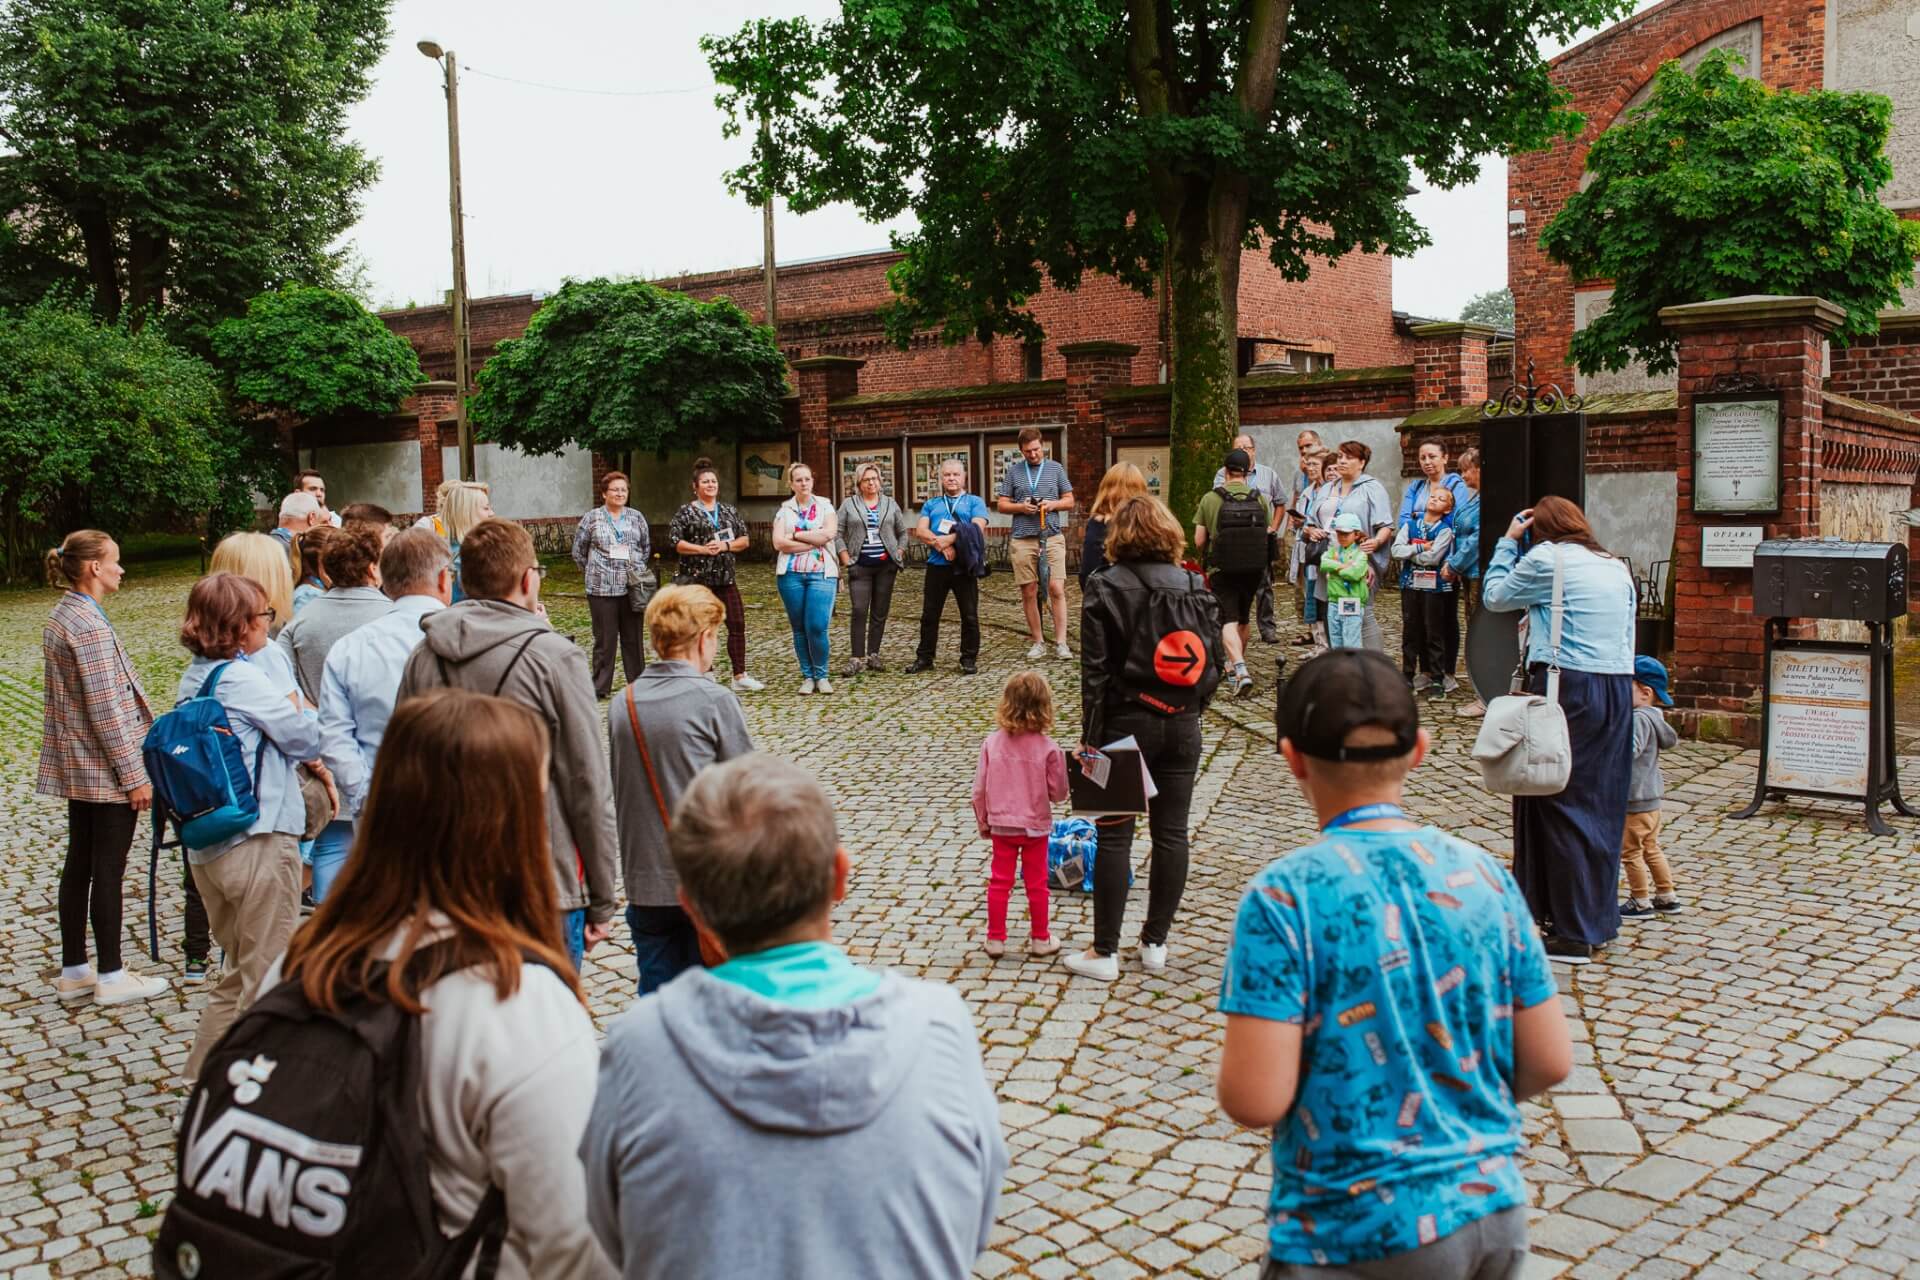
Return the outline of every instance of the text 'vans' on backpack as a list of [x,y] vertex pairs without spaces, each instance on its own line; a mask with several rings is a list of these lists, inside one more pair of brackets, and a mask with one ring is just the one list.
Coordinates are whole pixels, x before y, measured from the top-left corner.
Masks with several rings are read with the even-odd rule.
[[178,826],[184,846],[203,850],[250,829],[260,816],[252,778],[257,777],[267,743],[263,733],[250,774],[224,706],[214,696],[228,663],[217,664],[208,674],[198,693],[154,720],[143,743],[142,756],[157,801]]
[[[466,1229],[457,1237],[442,1236],[436,1223],[420,1094],[419,1019],[385,1000],[354,996],[335,1014],[314,1009],[295,980],[282,982],[250,1006],[211,1053],[189,1100],[178,1143],[178,1185],[156,1241],[153,1262],[161,1280],[307,1280],[392,1277],[396,1280],[456,1280],[479,1249],[475,1280],[493,1277],[507,1226],[504,1195],[490,1186]],[[385,989],[385,965],[369,975],[372,990]],[[430,947],[414,954],[411,965],[431,964]]]
[[1209,533],[1207,549],[1211,568],[1217,572],[1235,573],[1264,571],[1270,563],[1267,511],[1259,495],[1251,492],[1236,496],[1223,486],[1212,491],[1222,500],[1215,530]]

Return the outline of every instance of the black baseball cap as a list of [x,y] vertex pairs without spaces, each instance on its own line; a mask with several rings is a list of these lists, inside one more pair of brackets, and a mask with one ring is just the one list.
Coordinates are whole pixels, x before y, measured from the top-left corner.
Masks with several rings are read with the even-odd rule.
[[[1339,762],[1377,761],[1405,756],[1416,744],[1419,727],[1418,705],[1406,679],[1384,655],[1369,650],[1334,649],[1305,663],[1281,693],[1276,712],[1277,733],[1310,758]],[[1353,729],[1374,725],[1393,733],[1393,742],[1364,746],[1346,746],[1346,739]]]
[[1244,473],[1250,471],[1252,467],[1252,461],[1246,450],[1234,448],[1225,455],[1223,466],[1225,470]]

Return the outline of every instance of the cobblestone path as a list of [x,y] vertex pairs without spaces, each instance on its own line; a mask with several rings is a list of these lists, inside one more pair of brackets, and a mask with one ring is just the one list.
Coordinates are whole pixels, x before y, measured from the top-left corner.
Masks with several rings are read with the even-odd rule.
[[[1920,823],[1900,821],[1895,839],[1876,839],[1836,808],[1776,806],[1750,822],[1726,818],[1751,789],[1753,756],[1686,742],[1668,756],[1667,845],[1691,913],[1628,928],[1601,964],[1559,974],[1578,1037],[1575,1074],[1541,1106],[1528,1105],[1534,1277],[1920,1276]],[[858,868],[838,928],[857,958],[952,984],[968,998],[981,1031],[1013,1161],[983,1276],[1255,1276],[1261,1256],[1267,1139],[1223,1119],[1211,1099],[1219,967],[1239,890],[1261,865],[1311,834],[1311,817],[1272,751],[1273,646],[1254,646],[1255,697],[1217,705],[1206,721],[1206,763],[1195,801],[1193,870],[1166,974],[1149,978],[1130,965],[1111,987],[1070,977],[1057,963],[983,956],[985,852],[966,805],[975,754],[1001,678],[1026,663],[1011,580],[990,579],[981,675],[958,676],[951,611],[937,673],[905,677],[920,600],[917,574],[903,578],[885,651],[893,671],[844,680],[833,698],[800,698],[784,621],[762,568],[747,582],[753,667],[772,687],[745,702],[757,742],[814,768],[834,796]],[[0,1035],[0,1277],[148,1275],[148,1239],[172,1184],[172,1122],[181,1102],[180,1073],[202,997],[185,989],[144,1006],[62,1008],[49,993],[58,960],[54,894],[64,837],[64,807],[32,796],[41,714],[39,628],[54,595],[44,591],[0,594]],[[157,702],[165,705],[185,656],[174,640],[192,563],[138,563],[109,609]],[[1471,726],[1444,709],[1431,722],[1437,749],[1411,782],[1411,809],[1505,854],[1506,807],[1482,792],[1467,756]],[[586,965],[596,1016],[612,1016],[633,998],[624,930]],[[548,588],[557,625],[583,639],[588,629],[575,575],[556,571]],[[129,959],[145,965],[145,855],[137,848],[127,901]],[[1076,945],[1091,935],[1090,903],[1076,895],[1055,895],[1055,929]],[[1063,742],[1077,725],[1076,667],[1046,659],[1061,705]],[[161,885],[164,972],[177,966],[178,886]],[[835,620],[836,672],[847,623],[844,604]],[[1907,759],[1909,789],[1920,789],[1920,761]]]

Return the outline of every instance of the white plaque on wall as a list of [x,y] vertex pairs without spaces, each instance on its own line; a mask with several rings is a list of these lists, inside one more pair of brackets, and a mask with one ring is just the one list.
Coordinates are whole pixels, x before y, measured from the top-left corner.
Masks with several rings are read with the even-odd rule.
[[1781,437],[1783,422],[1783,399],[1778,393],[1757,395],[1698,396],[1693,403],[1693,509],[1700,513],[1743,515],[1777,512],[1781,505]]
[[1867,790],[1870,736],[1872,659],[1870,653],[1775,647],[1769,674],[1767,733],[1767,786],[1863,798]]
[[1752,568],[1755,550],[1764,538],[1764,526],[1702,526],[1701,566],[1711,568]]

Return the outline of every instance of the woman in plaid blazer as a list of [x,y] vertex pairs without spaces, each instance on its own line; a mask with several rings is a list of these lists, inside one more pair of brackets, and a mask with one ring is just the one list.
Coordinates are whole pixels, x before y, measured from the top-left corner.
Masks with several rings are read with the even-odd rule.
[[[147,999],[169,989],[165,980],[137,975],[121,964],[122,877],[139,814],[152,804],[152,791],[140,749],[153,716],[136,675],[100,604],[119,587],[124,574],[117,545],[103,532],[80,529],[47,556],[49,581],[68,587],[43,629],[45,705],[44,731],[36,791],[68,800],[69,843],[58,896],[63,968],[55,989],[62,1002],[93,998],[102,1005]],[[86,932],[90,917],[98,960],[98,973],[87,964]]]

